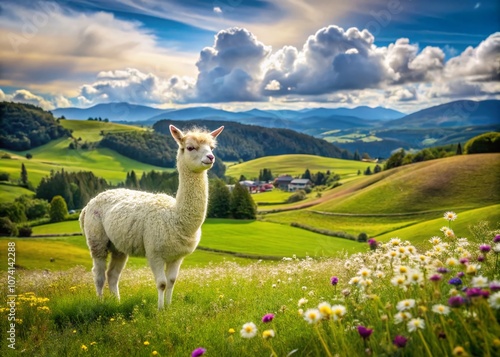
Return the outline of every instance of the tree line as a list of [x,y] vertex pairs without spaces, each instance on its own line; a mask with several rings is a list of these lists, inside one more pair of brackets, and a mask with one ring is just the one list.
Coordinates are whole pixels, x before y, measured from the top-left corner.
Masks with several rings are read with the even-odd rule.
[[71,132],[60,125],[56,120],[51,113],[33,105],[8,102],[0,102],[0,147],[18,151],[28,150],[45,144],[55,139],[71,136]]

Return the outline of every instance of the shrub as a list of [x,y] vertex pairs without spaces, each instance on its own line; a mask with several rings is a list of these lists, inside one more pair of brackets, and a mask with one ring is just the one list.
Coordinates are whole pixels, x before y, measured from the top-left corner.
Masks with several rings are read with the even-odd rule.
[[500,133],[494,132],[489,132],[491,133],[486,133],[475,137],[469,140],[465,145],[464,149],[467,154],[484,153],[491,153],[500,152]]
[[359,241],[357,242],[367,242],[368,238],[368,236],[365,232],[361,232],[358,236],[357,240]]
[[32,234],[32,228],[29,226],[25,225],[18,228],[18,236],[21,237],[30,237]]
[[9,181],[10,179],[10,174],[5,172],[0,172],[0,181]]
[[52,200],[50,204],[50,218],[51,222],[59,222],[64,221],[64,220],[68,214],[67,204],[66,203],[62,196],[55,196]]
[[293,194],[287,199],[287,202],[290,203],[298,202],[305,199],[306,197],[306,193],[304,190],[300,190],[298,191],[297,191]]
[[7,217],[0,217],[0,235],[5,236],[17,236],[18,232],[18,230],[15,224]]

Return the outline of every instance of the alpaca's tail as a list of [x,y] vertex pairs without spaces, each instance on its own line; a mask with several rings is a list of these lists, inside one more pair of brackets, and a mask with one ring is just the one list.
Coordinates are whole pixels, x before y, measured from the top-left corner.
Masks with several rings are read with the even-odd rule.
[[85,235],[84,224],[84,220],[86,212],[86,208],[87,207],[83,208],[80,214],[79,219],[80,227],[83,234],[84,235]]

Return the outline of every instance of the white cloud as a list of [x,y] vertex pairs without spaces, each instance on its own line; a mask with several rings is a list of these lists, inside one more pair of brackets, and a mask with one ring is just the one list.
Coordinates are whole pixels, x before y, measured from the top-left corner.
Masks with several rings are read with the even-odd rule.
[[221,14],[223,12],[221,8],[218,6],[217,6],[213,8],[213,12],[217,14]]
[[276,80],[272,80],[266,85],[264,89],[267,90],[271,91],[275,91],[280,90],[281,86],[279,82]]
[[15,102],[32,104],[42,108],[46,110],[51,110],[59,106],[57,104],[62,104],[69,107],[69,100],[61,95],[58,96],[52,100],[49,100],[39,95],[33,93],[25,89],[21,89],[17,90],[10,94],[6,94],[1,88],[0,91],[0,101],[8,101]]

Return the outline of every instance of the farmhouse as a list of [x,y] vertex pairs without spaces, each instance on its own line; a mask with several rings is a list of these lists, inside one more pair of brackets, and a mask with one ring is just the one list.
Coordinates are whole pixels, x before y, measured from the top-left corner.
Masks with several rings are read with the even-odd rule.
[[294,180],[292,176],[288,175],[278,176],[274,181],[274,185],[278,188],[285,191],[288,191],[288,187],[292,180]]
[[288,186],[288,191],[293,192],[310,187],[312,183],[309,179],[293,179]]

